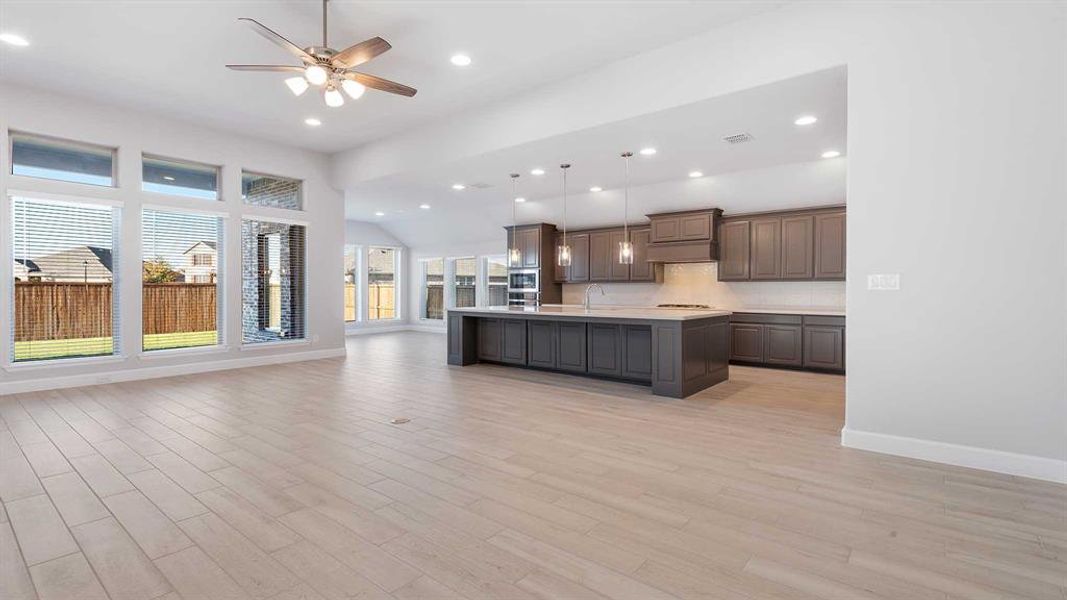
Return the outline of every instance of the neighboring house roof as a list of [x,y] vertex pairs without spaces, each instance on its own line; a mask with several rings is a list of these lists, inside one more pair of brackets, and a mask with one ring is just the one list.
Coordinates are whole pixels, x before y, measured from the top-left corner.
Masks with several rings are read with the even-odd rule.
[[89,246],[79,246],[55,253],[30,259],[16,259],[16,262],[22,264],[27,270],[27,274],[47,278],[79,280],[83,279],[94,280],[110,280],[112,276],[112,250]]
[[191,252],[199,246],[203,245],[208,247],[213,251],[217,250],[216,242],[210,241],[199,241],[183,252],[183,255]]

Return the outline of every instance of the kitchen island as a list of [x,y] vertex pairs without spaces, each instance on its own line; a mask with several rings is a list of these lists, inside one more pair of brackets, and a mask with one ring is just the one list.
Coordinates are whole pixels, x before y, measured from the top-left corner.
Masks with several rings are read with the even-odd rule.
[[530,307],[455,308],[447,311],[447,360],[450,365],[464,365],[486,362],[570,373],[650,385],[654,395],[683,398],[728,379],[730,349],[729,338],[730,311],[625,307],[594,307],[587,309],[580,306],[551,305]]

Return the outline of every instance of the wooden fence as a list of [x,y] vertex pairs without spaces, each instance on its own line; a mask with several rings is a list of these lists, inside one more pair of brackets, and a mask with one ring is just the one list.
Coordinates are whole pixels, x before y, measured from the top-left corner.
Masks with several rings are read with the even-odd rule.
[[375,283],[368,286],[368,320],[383,319],[391,319],[395,317],[395,292],[393,284],[379,284]]
[[[30,341],[108,337],[112,336],[112,283],[42,282],[15,282],[15,341]],[[142,284],[143,334],[159,334],[210,331],[217,329],[216,300],[216,285],[211,283],[164,283],[160,284]]]

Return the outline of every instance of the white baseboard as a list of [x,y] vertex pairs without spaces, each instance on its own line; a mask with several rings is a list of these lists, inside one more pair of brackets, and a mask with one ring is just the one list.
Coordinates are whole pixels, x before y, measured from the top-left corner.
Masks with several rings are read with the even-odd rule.
[[841,445],[847,447],[983,470],[1067,484],[1067,461],[942,442],[848,429],[847,427],[841,430]]
[[346,330],[345,336],[353,336],[405,331],[414,331],[423,332],[442,333],[446,333],[446,328],[438,326],[413,324],[401,324],[397,325],[374,327],[363,327]]
[[149,379],[240,368],[340,357],[346,356],[345,348],[327,349],[243,357],[225,360],[217,360],[164,366],[135,368],[65,376],[50,376],[37,379],[4,383],[0,383],[0,395],[50,390],[55,389]]

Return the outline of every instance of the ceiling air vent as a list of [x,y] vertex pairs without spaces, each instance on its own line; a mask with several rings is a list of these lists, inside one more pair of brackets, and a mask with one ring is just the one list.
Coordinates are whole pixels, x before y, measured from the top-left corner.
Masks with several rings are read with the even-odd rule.
[[723,137],[722,140],[731,144],[737,144],[751,141],[753,138],[750,134],[742,132],[740,133],[729,135]]
[[493,186],[487,183],[481,182],[476,183],[472,183],[468,185],[469,188],[476,189],[485,189],[490,188]]

